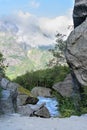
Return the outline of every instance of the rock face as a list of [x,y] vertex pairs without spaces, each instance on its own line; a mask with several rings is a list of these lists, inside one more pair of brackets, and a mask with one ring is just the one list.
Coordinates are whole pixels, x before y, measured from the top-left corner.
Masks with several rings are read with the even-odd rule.
[[87,86],[87,20],[84,22],[74,30],[73,30],[68,38],[67,42],[66,53],[66,58],[69,65],[76,77],[79,82],[82,86]]
[[0,104],[0,106],[2,106],[1,110],[2,108],[2,113],[6,114],[9,113],[14,113],[13,102],[12,101],[11,94],[9,90],[2,90],[2,96]]
[[17,86],[19,86],[15,83],[13,83],[8,80],[4,78],[2,78],[2,80],[0,82],[0,86],[2,89],[2,94],[1,92],[2,96],[0,100],[0,105],[1,113],[8,114],[8,113],[12,113],[16,112],[17,106],[17,93],[18,95],[17,90]]
[[51,89],[43,87],[36,87],[34,88],[33,88],[31,92],[35,97],[40,96],[47,97],[51,97]]
[[68,74],[64,81],[62,82],[60,82],[54,85],[55,86],[51,87],[63,96],[70,97],[72,94],[73,89],[72,85],[73,87],[72,83],[72,79],[71,74]]

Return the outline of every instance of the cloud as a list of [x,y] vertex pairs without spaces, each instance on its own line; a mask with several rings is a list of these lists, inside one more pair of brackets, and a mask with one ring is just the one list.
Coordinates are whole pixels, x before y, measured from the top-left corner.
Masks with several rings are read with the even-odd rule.
[[27,12],[23,13],[25,12],[19,11],[18,13],[14,15],[9,17],[10,18],[5,18],[11,21],[9,22],[16,24],[18,26],[19,30],[17,34],[17,41],[20,42],[25,42],[30,45],[32,46],[47,45],[53,44],[55,41],[55,35],[58,33],[60,33],[68,35],[70,32],[70,30],[68,28],[69,25],[72,25],[72,19],[70,11],[69,12],[69,13],[65,15],[67,16],[59,16],[54,18],[40,17],[36,17],[36,16],[31,14]]
[[33,8],[38,8],[40,5],[40,3],[34,0],[30,0],[29,5],[30,6]]

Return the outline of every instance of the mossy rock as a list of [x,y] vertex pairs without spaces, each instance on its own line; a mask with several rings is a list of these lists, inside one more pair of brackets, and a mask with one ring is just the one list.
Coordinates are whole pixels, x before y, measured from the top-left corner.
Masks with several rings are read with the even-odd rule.
[[26,89],[21,86],[19,86],[18,89],[18,93],[21,94],[27,95],[33,97],[34,97],[29,90]]
[[33,104],[33,105],[36,104],[39,100],[37,98],[32,95],[30,91],[26,89],[21,86],[19,86],[18,89],[18,95],[17,99],[18,103],[17,103],[19,107],[20,105]]

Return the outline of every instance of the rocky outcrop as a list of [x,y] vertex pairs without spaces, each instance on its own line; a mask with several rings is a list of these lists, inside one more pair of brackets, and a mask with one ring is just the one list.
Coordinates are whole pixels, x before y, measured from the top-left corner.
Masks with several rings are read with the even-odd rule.
[[65,78],[63,82],[61,82],[54,84],[52,88],[62,95],[64,97],[70,97],[72,94],[73,89],[72,85],[73,87],[72,83],[72,79],[71,74],[68,74],[66,78]]
[[2,90],[2,97],[0,103],[0,108],[2,112],[2,113],[6,114],[10,113],[14,113],[15,112],[14,109],[12,99],[11,94],[9,90]]
[[[82,103],[85,108],[87,107],[86,104],[87,104],[86,100],[86,97],[87,93],[84,88],[86,87],[87,89],[87,18],[83,23],[74,29],[69,36],[67,40],[66,52],[66,56],[67,62],[68,63],[71,70],[72,77],[73,81],[73,92],[72,96],[74,105],[77,112],[81,112],[82,111],[81,107]],[[85,100],[85,103],[81,102]]]
[[66,58],[69,65],[74,74],[75,74],[76,78],[82,86],[87,86],[87,20],[84,22],[74,30],[73,30],[68,38],[67,42],[66,53]]
[[51,97],[52,96],[51,93],[51,89],[43,87],[36,87],[32,89],[31,93],[36,97],[40,96],[47,97]]
[[0,86],[2,89],[1,96],[2,94],[0,101],[0,105],[1,113],[8,114],[8,113],[12,113],[16,112],[17,106],[17,93],[18,95],[17,90],[18,84],[10,82],[10,81],[4,78],[2,78],[2,80],[0,82]]

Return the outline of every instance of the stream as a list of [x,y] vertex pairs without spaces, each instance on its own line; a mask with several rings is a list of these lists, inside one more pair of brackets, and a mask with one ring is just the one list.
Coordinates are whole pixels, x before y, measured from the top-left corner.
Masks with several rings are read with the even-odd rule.
[[52,98],[40,97],[41,96],[38,97],[39,101],[38,104],[46,103],[45,107],[46,106],[47,107],[49,111],[51,116],[54,117],[59,116],[58,106],[58,102],[56,98]]

